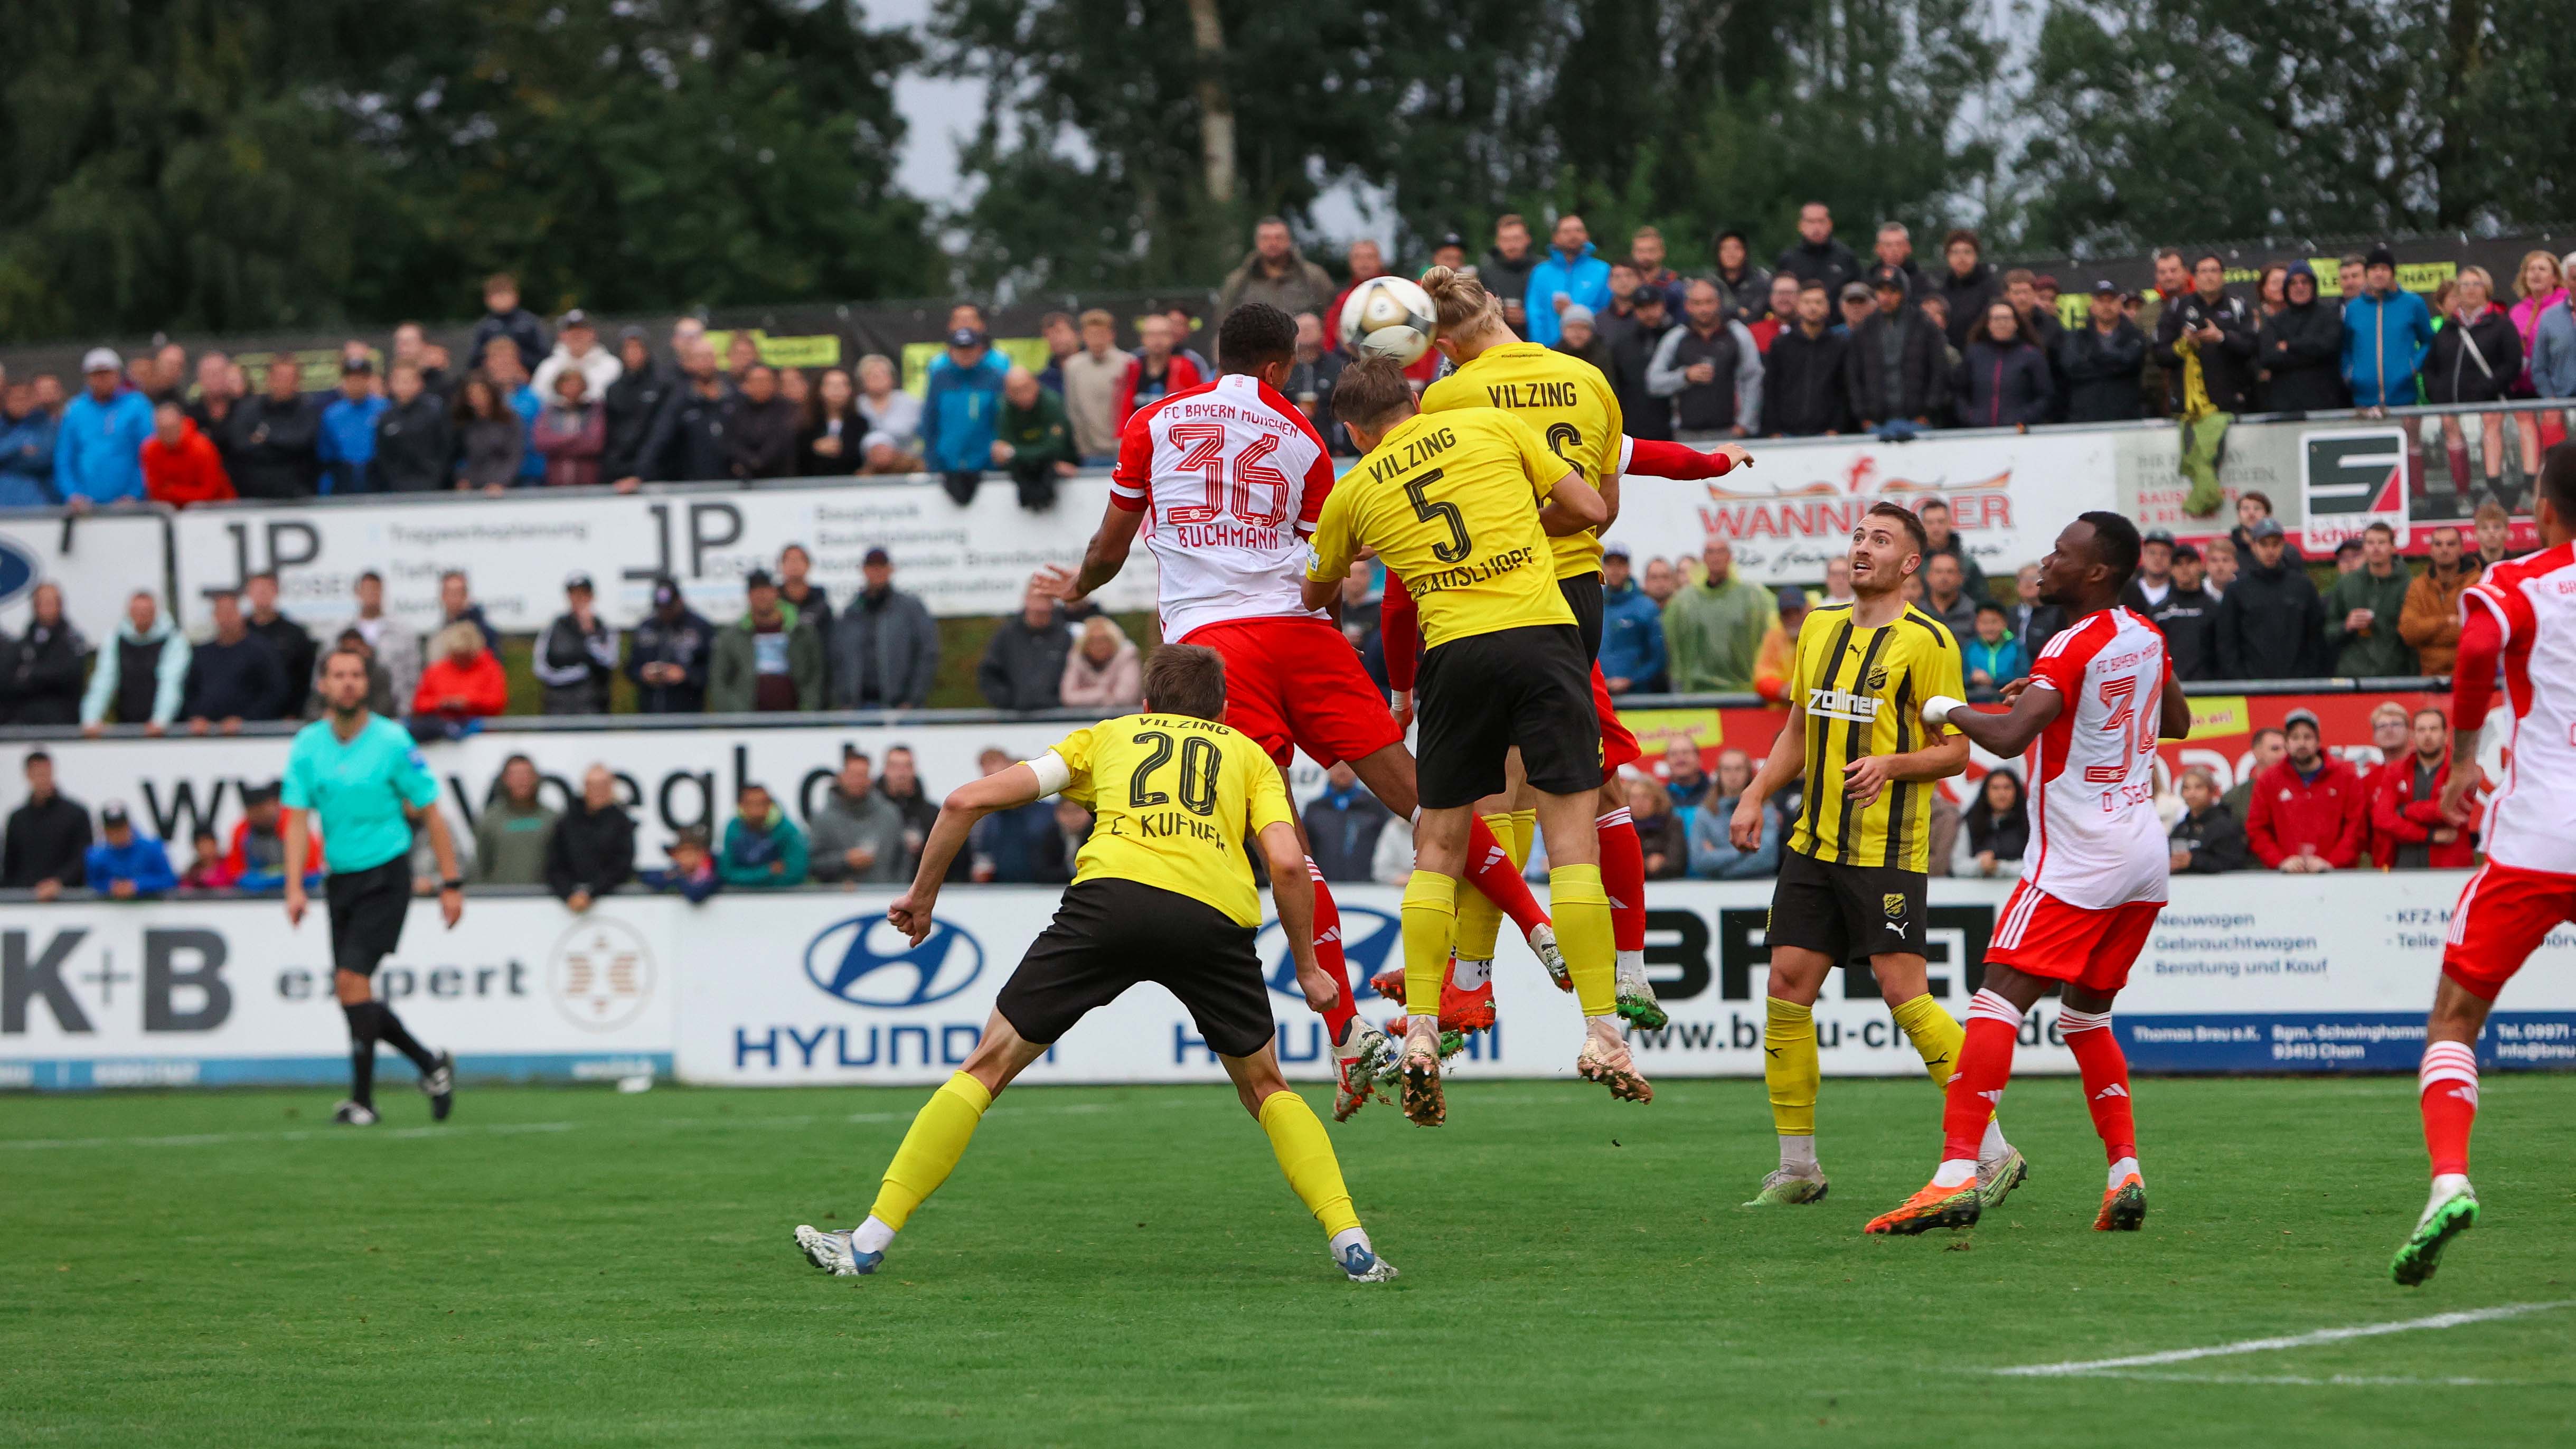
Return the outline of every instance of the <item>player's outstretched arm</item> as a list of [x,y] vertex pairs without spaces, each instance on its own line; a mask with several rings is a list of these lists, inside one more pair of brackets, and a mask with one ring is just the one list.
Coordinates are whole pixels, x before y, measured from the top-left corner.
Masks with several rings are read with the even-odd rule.
[[1300,985],[1311,1008],[1320,1013],[1334,1006],[1340,988],[1321,968],[1313,952],[1314,893],[1308,871],[1306,853],[1293,825],[1275,822],[1264,827],[1258,837],[1269,870],[1274,908],[1291,952]]
[[1707,452],[1686,444],[1631,438],[1624,439],[1627,451],[1626,473],[1671,480],[1696,480],[1720,476],[1738,467],[1750,466],[1753,457],[1743,445],[1726,442]]
[[950,867],[975,824],[988,814],[1033,802],[1046,793],[1037,770],[1026,761],[961,786],[949,793],[925,842],[914,882],[888,910],[889,919],[916,945],[929,935],[936,899]]
[[1863,808],[1873,804],[1890,781],[1921,782],[1935,781],[1963,773],[1969,757],[1969,737],[1956,731],[1942,731],[1939,722],[1932,719],[1926,706],[1926,724],[1932,726],[1925,745],[1913,751],[1882,756],[1873,755],[1850,761],[1843,770],[1843,788],[1846,799]]
[[[1939,695],[1924,704],[1921,715],[1926,724],[1957,731],[1962,769],[1965,761],[1965,743],[1971,741],[1999,757],[2018,758],[2063,709],[2063,697],[2053,688],[2024,687],[2015,692],[2008,710],[2000,713],[1981,711],[1954,698]],[[2182,712],[2187,729],[2188,708]]]
[[1551,488],[1549,501],[1540,514],[1543,529],[1551,537],[1571,535],[1604,526],[1611,516],[1609,506],[1600,492],[1582,480],[1579,473],[1571,470]]
[[1793,779],[1802,777],[1805,765],[1804,750],[1806,712],[1801,701],[1792,704],[1789,714],[1771,749],[1742,796],[1730,823],[1730,840],[1740,852],[1760,848],[1763,804]]
[[1055,565],[1043,566],[1037,573],[1042,589],[1067,602],[1082,599],[1113,580],[1122,570],[1145,515],[1140,511],[1123,508],[1114,501],[1106,509],[1102,522],[1089,543],[1079,571],[1069,571]]

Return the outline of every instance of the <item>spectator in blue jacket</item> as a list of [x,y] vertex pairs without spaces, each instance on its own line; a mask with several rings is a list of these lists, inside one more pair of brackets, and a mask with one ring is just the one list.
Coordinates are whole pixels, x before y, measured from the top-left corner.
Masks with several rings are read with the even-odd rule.
[[50,507],[62,501],[53,482],[58,428],[56,416],[35,402],[35,389],[30,382],[14,382],[0,392],[0,507]]
[[919,427],[928,468],[943,475],[943,485],[960,505],[970,502],[983,470],[990,465],[1008,360],[992,349],[985,332],[968,325],[952,330],[946,357],[930,368]]
[[1609,309],[1609,263],[1596,255],[1582,217],[1569,213],[1557,219],[1549,252],[1530,270],[1526,284],[1525,304],[1527,309],[1526,340],[1545,346],[1554,346],[1563,333],[1559,314],[1568,306],[1583,305],[1598,315]]
[[2433,331],[2430,310],[2423,298],[2396,286],[2396,261],[2390,247],[2376,246],[2365,257],[2363,293],[2346,303],[2343,316],[2345,330],[2342,371],[2356,406],[2366,408],[2414,405],[2419,400],[2417,375],[2432,344]]
[[1638,587],[1633,578],[1630,550],[1625,543],[1614,542],[1605,547],[1603,562],[1603,632],[1598,661],[1611,694],[1667,692],[1668,684],[1661,606]]
[[174,890],[178,881],[161,842],[137,834],[124,804],[112,800],[102,807],[100,817],[103,840],[88,849],[85,862],[88,887],[95,892],[122,900],[162,895]]
[[139,450],[154,431],[152,403],[140,392],[124,386],[122,362],[117,353],[104,347],[91,349],[82,360],[87,389],[66,406],[59,422],[53,471],[55,488],[75,510],[124,501],[141,501],[145,496]]
[[[2546,398],[2576,398],[2576,290],[2564,290],[2559,301],[2544,308],[2537,321],[2531,353],[2530,376],[2537,395]],[[2561,263],[2564,271],[2576,271],[2576,267]]]
[[1731,842],[1730,826],[1739,798],[1755,777],[1751,759],[1741,750],[1731,748],[1721,751],[1707,802],[1696,811],[1688,837],[1689,874],[1699,879],[1753,879],[1777,874],[1788,824],[1782,810],[1768,804],[1762,812],[1762,834],[1754,851],[1739,851]]
[[342,363],[340,394],[323,410],[316,452],[324,470],[323,491],[327,494],[348,494],[378,491],[379,484],[374,475],[377,421],[391,404],[374,389],[374,368],[367,358],[355,355]]

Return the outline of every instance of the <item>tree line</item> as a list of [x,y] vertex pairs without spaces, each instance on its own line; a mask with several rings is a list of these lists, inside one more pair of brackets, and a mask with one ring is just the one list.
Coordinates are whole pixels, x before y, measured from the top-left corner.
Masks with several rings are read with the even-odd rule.
[[[2576,34],[2552,0],[2030,0],[1791,0],[938,0],[921,31],[877,25],[851,0],[284,0],[249,7],[204,0],[25,0],[12,11],[12,73],[0,99],[0,340],[163,330],[232,332],[457,315],[490,270],[515,271],[532,305],[625,311],[1007,291],[1026,294],[1211,283],[1242,255],[1251,218],[1276,212],[1309,229],[1320,196],[1352,183],[1389,208],[1406,258],[1453,228],[1480,244],[1496,214],[1584,209],[1598,237],[1653,222],[1690,266],[1719,226],[1742,226],[1765,252],[1786,244],[1801,201],[1826,200],[1865,250],[1871,222],[1979,226],[1997,250],[2124,252],[2167,241],[2476,229],[2568,219],[2576,119],[2555,91],[2576,69]],[[905,127],[892,87],[908,71],[984,81],[990,104],[964,151],[961,196],[907,197],[892,178]]]

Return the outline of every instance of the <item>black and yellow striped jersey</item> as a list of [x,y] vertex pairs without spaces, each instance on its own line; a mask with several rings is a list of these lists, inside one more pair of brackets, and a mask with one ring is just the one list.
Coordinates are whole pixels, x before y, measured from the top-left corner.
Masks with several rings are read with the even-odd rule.
[[1919,719],[1922,702],[1936,695],[1964,696],[1962,651],[1946,627],[1911,605],[1891,624],[1875,628],[1856,626],[1851,603],[1817,607],[1803,620],[1789,696],[1805,708],[1805,799],[1788,847],[1822,862],[1926,872],[1933,783],[1890,781],[1868,807],[1856,806],[1843,793],[1843,770],[1854,759],[1921,749],[1929,732]]
[[[1583,360],[1534,343],[1516,342],[1492,346],[1424,390],[1419,405],[1424,414],[1488,406],[1514,414],[1541,434],[1548,447],[1598,490],[1611,492],[1623,452],[1624,419],[1616,394],[1598,368]],[[1604,547],[1596,530],[1551,538],[1556,578],[1575,578],[1598,574]]]

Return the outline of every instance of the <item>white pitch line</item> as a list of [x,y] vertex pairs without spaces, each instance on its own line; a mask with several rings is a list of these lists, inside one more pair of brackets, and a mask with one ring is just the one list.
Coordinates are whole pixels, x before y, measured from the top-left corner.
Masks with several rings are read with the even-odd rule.
[[2069,1376],[2259,1352],[2284,1350],[2404,1332],[2445,1329],[2576,1306],[2576,1299],[2450,1312],[2415,1319],[2319,1330],[2302,1334],[2240,1341],[2219,1345],[2105,1359],[2007,1367],[1988,1370],[1995,1375],[2037,1377]]
[[2261,1386],[2406,1387],[2526,1387],[2549,1386],[2531,1381],[2511,1381],[2458,1376],[2428,1377],[2337,1374],[2327,1376],[2160,1373],[2114,1371],[2091,1373],[2083,1377],[2132,1381]]

